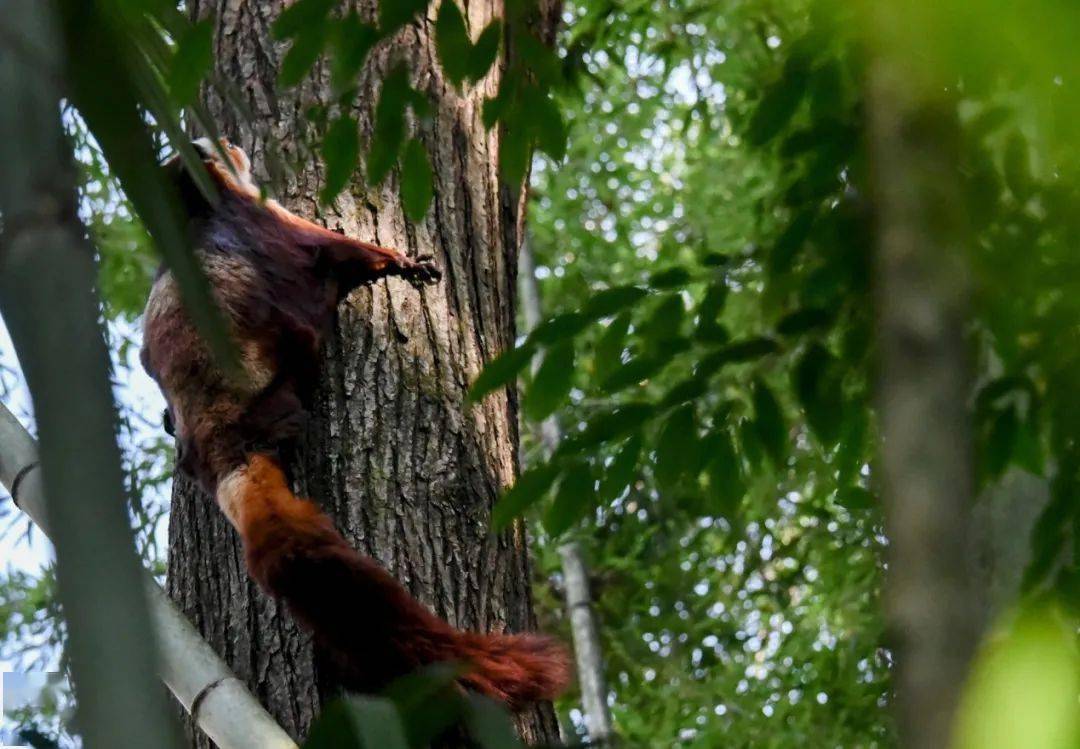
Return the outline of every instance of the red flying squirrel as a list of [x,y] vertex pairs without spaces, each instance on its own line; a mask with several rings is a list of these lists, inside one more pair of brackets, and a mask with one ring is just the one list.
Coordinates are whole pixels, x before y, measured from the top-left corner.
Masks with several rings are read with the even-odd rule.
[[437,283],[442,275],[429,257],[410,259],[396,251],[341,235],[293,215],[274,201],[262,201],[251,176],[250,162],[244,151],[222,139],[221,145],[232,164],[227,166],[213,142],[202,138],[194,143],[220,195],[216,202],[207,201],[176,157],[163,167],[178,190],[194,244],[239,352],[243,377],[230,377],[219,369],[183,307],[173,275],[163,268],[150,293],[144,317],[143,365],[163,391],[169,407],[167,417],[178,443],[178,464],[208,491],[241,537],[250,576],[268,593],[283,600],[293,614],[339,662],[348,689],[373,692],[395,677],[437,660],[463,663],[462,685],[519,708],[528,702],[553,698],[567,686],[570,671],[566,650],[552,638],[536,634],[483,634],[456,630],[418,602],[376,561],[353,550],[315,503],[293,495],[278,457],[279,447],[299,436],[317,373],[318,353],[339,301],[357,285],[394,274],[417,284]]

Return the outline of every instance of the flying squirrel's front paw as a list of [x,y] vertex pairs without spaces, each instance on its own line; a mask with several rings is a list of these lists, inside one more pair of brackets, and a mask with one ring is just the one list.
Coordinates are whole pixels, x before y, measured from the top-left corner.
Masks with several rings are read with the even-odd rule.
[[402,269],[401,274],[403,278],[418,286],[434,284],[440,281],[442,277],[442,273],[435,263],[432,255],[423,255],[409,261]]

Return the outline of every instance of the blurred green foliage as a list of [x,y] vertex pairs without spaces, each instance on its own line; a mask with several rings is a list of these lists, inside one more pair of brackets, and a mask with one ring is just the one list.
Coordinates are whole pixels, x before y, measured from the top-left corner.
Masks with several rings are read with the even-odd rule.
[[[476,382],[476,395],[521,376],[528,418],[554,410],[565,437],[549,461],[534,444],[529,470],[495,513],[501,522],[537,503],[547,531],[563,529],[572,513],[591,552],[618,729],[629,741],[652,746],[883,746],[894,741],[887,712],[889,659],[878,602],[884,537],[874,488],[873,205],[865,146],[865,85],[874,49],[859,5],[823,2],[734,3],[572,3],[564,41],[567,58],[581,63],[560,92],[571,136],[566,161],[538,163],[529,229],[551,336],[526,338],[521,349],[577,362],[571,382],[529,374],[516,351],[507,353]],[[1031,537],[1025,591],[1075,601],[1080,542],[1076,465],[1077,312],[1075,140],[1060,129],[1077,101],[1068,67],[1052,17],[1075,30],[1074,9],[996,10],[983,4],[919,3],[901,7],[913,76],[925,56],[934,60],[932,84],[947,87],[963,124],[961,179],[971,228],[965,253],[974,291],[970,341],[978,373],[972,398],[980,487],[988,487],[1011,469],[1051,479],[1052,497]],[[611,288],[643,289],[644,297],[595,317],[587,313]],[[585,472],[594,477],[594,492],[576,492],[576,509],[559,488]],[[558,576],[555,539],[543,539],[545,572]],[[967,25],[995,58],[968,44]],[[547,519],[556,507],[562,521],[555,529]],[[1000,37],[1027,39],[1017,50]]]
[[520,749],[524,746],[517,736],[509,715],[503,707],[487,698],[460,692],[455,683],[461,669],[453,664],[437,664],[395,681],[380,696],[348,696],[330,704],[321,714],[303,745],[303,749],[421,749],[446,736],[460,737],[477,749]]
[[975,666],[958,722],[957,749],[1074,749],[1080,745],[1080,712],[1076,698],[1080,691],[1080,653],[1077,649],[1075,623],[1053,607],[1037,606],[1025,609],[990,635]]

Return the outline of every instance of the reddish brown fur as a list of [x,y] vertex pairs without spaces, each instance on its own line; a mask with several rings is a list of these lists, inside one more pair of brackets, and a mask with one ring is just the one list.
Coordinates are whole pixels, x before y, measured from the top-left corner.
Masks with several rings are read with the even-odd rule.
[[249,176],[247,156],[226,144],[235,173],[204,148],[208,170],[221,192],[217,205],[205,201],[176,162],[168,166],[190,218],[190,231],[240,353],[245,378],[227,378],[219,371],[180,303],[174,281],[166,271],[159,278],[146,308],[143,363],[165,393],[178,440],[179,464],[212,493],[241,536],[250,575],[267,591],[285,601],[294,615],[336,656],[346,688],[368,692],[421,665],[444,660],[460,661],[467,669],[461,684],[518,707],[527,702],[555,697],[569,683],[569,662],[563,646],[541,635],[480,634],[457,631],[413,599],[404,588],[373,560],[354,551],[315,504],[295,497],[274,454],[302,430],[324,331],[332,320],[337,301],[355,285],[392,273],[420,282],[434,282],[440,274],[430,262],[410,260],[393,250],[339,235],[295,216],[273,202],[261,202]]
[[538,635],[486,635],[457,631],[419,604],[378,563],[352,549],[315,504],[294,497],[279,466],[269,456],[253,455],[248,463],[237,527],[243,540],[250,575],[268,592],[285,600],[296,618],[315,632],[343,664],[349,686],[363,691],[375,688],[388,678],[436,661],[459,661],[467,668],[461,683],[517,708],[531,701],[551,698],[567,687],[570,671],[565,652],[555,640]]

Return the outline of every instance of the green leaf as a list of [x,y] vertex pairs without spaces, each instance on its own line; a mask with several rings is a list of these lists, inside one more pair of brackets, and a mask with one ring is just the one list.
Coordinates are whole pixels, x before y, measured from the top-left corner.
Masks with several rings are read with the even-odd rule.
[[397,162],[405,134],[405,109],[412,93],[409,83],[408,70],[402,63],[389,70],[384,79],[379,101],[376,107],[374,129],[367,156],[367,182],[372,185],[380,184]]
[[278,85],[284,89],[298,85],[312,67],[322,52],[327,40],[327,27],[324,23],[304,27],[295,38],[282,63],[278,78]]
[[542,421],[564,403],[572,387],[575,369],[575,350],[572,342],[566,342],[548,350],[529,388],[524,405],[525,414],[534,421]]
[[470,52],[467,77],[471,80],[479,82],[489,71],[497,58],[502,36],[502,24],[500,19],[494,19],[484,29]]
[[[463,716],[465,704],[456,699],[459,694],[458,681],[469,669],[469,665],[452,661],[441,661],[422,666],[390,682],[382,691],[382,696],[392,700],[404,722],[410,746],[425,746]],[[436,710],[441,711],[433,720],[425,720]]]
[[614,501],[628,487],[638,474],[638,463],[640,456],[643,442],[640,434],[635,434],[629,438],[606,468],[600,485],[599,494],[600,501]]
[[1080,505],[1080,484],[1077,480],[1080,456],[1073,449],[1060,456],[1060,462],[1051,483],[1050,501],[1046,504],[1033,526],[1030,537],[1031,559],[1024,573],[1021,588],[1024,593],[1031,593],[1037,587],[1046,583],[1049,576],[1058,565],[1067,548],[1071,529],[1076,522]]
[[1017,445],[1020,432],[1020,423],[1015,406],[1010,406],[996,412],[990,424],[988,432],[982,445],[982,465],[984,476],[988,479],[998,478],[1007,468],[1012,458]]
[[672,267],[655,273],[650,277],[648,283],[651,288],[656,289],[662,289],[681,288],[686,286],[691,281],[691,276],[688,270],[682,267]]
[[384,35],[389,35],[412,20],[417,14],[426,9],[429,0],[379,0],[379,17],[380,29]]
[[990,105],[973,118],[966,126],[967,133],[975,139],[980,140],[993,133],[1012,118],[1013,112],[1011,108],[1003,105]]
[[205,19],[187,29],[179,39],[175,54],[171,62],[169,74],[169,89],[178,105],[185,106],[196,100],[200,84],[213,65],[212,37],[213,33],[212,19]]
[[510,714],[504,705],[484,696],[470,693],[466,698],[468,706],[466,717],[469,734],[481,749],[522,749],[523,745],[516,731]]
[[989,645],[979,649],[978,656],[970,669],[954,721],[952,746],[961,749],[1073,749],[1080,746],[1080,716],[1076,697],[1080,689],[1080,657],[1076,645],[1075,597],[1063,597],[1077,591],[1065,589],[1058,605],[1048,599],[1025,600],[1004,618],[1007,624],[994,628]]
[[777,324],[777,332],[786,337],[794,337],[825,326],[829,325],[835,317],[836,311],[822,308],[801,308],[784,316]]
[[797,214],[779,237],[768,258],[768,272],[771,278],[775,278],[791,271],[796,256],[808,239],[817,219],[817,211],[813,208],[806,208]]
[[496,95],[485,99],[482,106],[482,121],[485,127],[489,129],[494,127],[501,120],[509,104],[511,86],[508,79],[504,78]]
[[678,337],[681,327],[686,315],[686,311],[681,295],[677,293],[672,293],[661,298],[650,317],[643,322],[638,331],[639,335],[643,338],[652,341],[663,341]]
[[633,357],[600,383],[600,390],[609,394],[614,393],[650,378],[660,372],[670,361],[670,357],[651,354]]
[[487,73],[497,56],[501,37],[502,26],[500,19],[495,19],[483,30],[475,46],[471,43],[464,19],[455,2],[449,1],[441,3],[436,23],[436,37],[439,60],[445,74],[456,86],[470,80],[479,80]]
[[409,745],[400,716],[393,702],[385,698],[373,697],[350,697],[333,702],[325,709],[313,726],[302,749],[408,749]]
[[560,473],[560,468],[552,464],[544,464],[525,471],[496,504],[493,510],[491,520],[492,530],[498,533],[529,508],[541,500],[548,491]]
[[409,87],[407,91],[406,102],[412,109],[414,114],[421,122],[426,124],[430,122],[431,108],[431,103],[426,96],[421,92]]
[[815,344],[808,347],[793,371],[793,385],[796,395],[806,414],[808,424],[823,444],[831,447],[839,440],[843,421],[843,404],[842,384],[836,360],[821,344]]
[[469,76],[472,47],[461,11],[454,0],[445,0],[440,4],[435,27],[435,34],[439,61],[445,74],[455,85],[459,85]]
[[835,500],[841,506],[849,510],[859,511],[873,508],[878,504],[872,493],[866,489],[857,485],[853,485],[838,490]]
[[698,463],[701,443],[698,433],[695,407],[690,403],[678,409],[669,416],[658,434],[655,453],[655,476],[660,487],[666,491],[671,491],[688,483]]
[[780,406],[773,393],[760,378],[756,378],[753,383],[752,394],[755,416],[754,424],[756,433],[765,452],[778,469],[783,466],[787,450],[787,434]]
[[549,345],[572,338],[582,331],[591,322],[588,318],[580,313],[572,312],[558,315],[536,326],[529,336],[529,341],[535,343]]
[[323,140],[322,152],[326,165],[325,183],[319,197],[323,204],[330,204],[348,183],[357,166],[359,155],[359,139],[357,121],[344,114],[332,122]]
[[753,361],[778,352],[780,348],[776,341],[767,337],[755,337],[732,343],[724,348],[723,353],[726,362],[739,363]]
[[[512,108],[503,109],[503,114],[500,119],[503,125],[499,156],[501,173],[505,182],[510,185],[521,185],[528,167],[532,144],[529,129],[522,113],[516,111]],[[511,111],[514,116],[508,116]],[[485,109],[485,120],[487,114]]]
[[859,401],[845,406],[842,432],[834,463],[837,473],[837,479],[841,484],[850,481],[860,472],[863,464],[867,431],[869,430],[867,411],[864,404]]
[[344,698],[334,701],[323,710],[312,726],[302,749],[361,749],[363,745],[359,727],[355,724],[354,717]]
[[518,45],[518,52],[522,61],[529,67],[539,82],[546,86],[552,86],[558,83],[561,77],[561,62],[552,48],[542,42],[529,32],[515,34],[515,40]]
[[613,315],[643,299],[649,293],[644,289],[634,286],[619,286],[600,291],[592,295],[582,308],[582,314],[592,320],[596,320]]
[[424,145],[417,139],[412,139],[406,147],[402,162],[400,189],[405,215],[412,221],[422,220],[427,211],[433,197],[434,192],[432,171]]
[[603,382],[618,368],[622,366],[621,356],[626,344],[626,339],[630,323],[630,314],[628,310],[619,315],[609,324],[600,337],[594,349],[593,366],[595,376],[599,381]]
[[725,365],[735,363],[742,363],[759,359],[779,351],[779,346],[773,339],[765,337],[755,337],[729,344],[703,357],[699,362],[698,371],[709,375],[713,374]]
[[468,711],[457,681],[468,669],[468,664],[443,661],[424,666],[396,679],[383,690],[382,695],[392,700],[396,706],[405,728],[410,747],[427,747],[463,719]]
[[600,413],[592,417],[582,431],[567,435],[556,452],[557,457],[567,456],[603,443],[616,441],[637,430],[656,413],[656,407],[651,403],[632,402],[622,404],[610,411]]
[[336,5],[336,0],[299,0],[283,11],[272,25],[272,35],[279,40],[293,37],[314,26],[320,26],[326,19],[330,11]]
[[760,438],[757,432],[756,424],[753,420],[747,419],[742,419],[739,424],[739,440],[742,447],[742,453],[746,460],[749,466],[754,467],[760,466],[763,458],[763,446]]
[[[196,152],[187,133],[183,128],[174,103],[161,80],[142,58],[135,58],[131,67],[133,80],[142,98],[142,102],[169,140],[202,195],[211,201],[216,201],[218,195],[216,186],[207,174],[200,155]],[[214,143],[219,142],[212,122],[208,123],[199,114],[201,106],[196,100],[187,106],[188,115],[201,126]]]
[[[409,730],[411,743],[415,745],[417,737],[413,735],[411,721],[416,718],[418,712],[424,711],[436,702],[444,702],[458,693],[457,681],[469,668],[468,664],[451,661],[440,661],[423,666],[395,679],[383,689],[381,695],[393,701],[401,715],[408,719],[406,725]],[[426,739],[434,738],[436,734],[427,734]]]
[[712,342],[725,342],[727,338],[727,332],[719,322],[728,296],[728,288],[725,280],[719,280],[709,286],[703,299],[697,310],[698,321],[695,336],[696,340]]
[[1027,376],[1017,375],[1006,375],[992,380],[982,387],[976,396],[975,405],[975,410],[977,417],[983,417],[990,412],[997,401],[1005,396],[1015,392],[1022,392],[1035,393],[1035,386]]
[[331,80],[334,91],[340,93],[348,89],[352,84],[362,67],[371,49],[380,37],[375,26],[362,22],[355,11],[351,11],[343,20],[336,25],[333,37],[333,57],[331,67]]
[[531,121],[537,147],[557,162],[562,160],[566,155],[567,134],[566,127],[557,104],[551,96],[533,87],[528,90],[534,94],[526,98],[526,105],[527,115]]
[[1035,414],[1029,414],[1028,419],[1021,425],[1014,449],[1012,458],[1016,465],[1035,476],[1042,476],[1045,472],[1045,458],[1040,436],[1039,421]]
[[529,363],[535,351],[535,346],[527,343],[509,350],[501,354],[485,366],[470,388],[468,396],[470,401],[475,402],[497,389],[511,383],[517,376]]
[[1024,199],[1030,193],[1032,181],[1028,143],[1019,133],[1012,133],[1007,141],[1004,156],[1004,175],[1006,184],[1017,199]]
[[[219,307],[211,293],[210,285],[192,249],[186,230],[186,218],[179,213],[180,200],[157,163],[151,138],[142,115],[135,80],[156,80],[144,57],[115,55],[116,50],[124,49],[125,40],[119,30],[110,23],[111,15],[93,12],[93,6],[81,3],[62,3],[57,6],[65,31],[66,51],[71,62],[66,71],[68,93],[103,151],[111,171],[117,178],[179,285],[185,308],[219,365],[230,374],[240,374],[239,359]],[[173,143],[185,160],[201,170],[201,163],[186,138],[182,143]],[[203,170],[192,173],[197,182],[208,180]],[[136,73],[125,66],[124,60],[141,69]]]
[[669,407],[682,404],[688,401],[695,400],[705,395],[708,391],[708,378],[700,375],[693,375],[682,380],[670,389],[661,401],[661,407]]
[[806,80],[805,71],[792,70],[772,85],[767,88],[750,119],[746,133],[747,142],[755,146],[762,146],[776,136],[789,122],[801,103],[806,89]]
[[545,515],[544,522],[545,529],[552,538],[558,538],[583,517],[588,510],[595,505],[596,495],[591,467],[584,461],[577,461],[569,466],[561,478],[554,501]]
[[733,517],[746,492],[746,485],[739,459],[736,453],[732,439],[726,429],[721,429],[711,433],[706,439],[704,449],[706,464],[705,470],[711,495],[715,497],[717,513],[729,519]]

